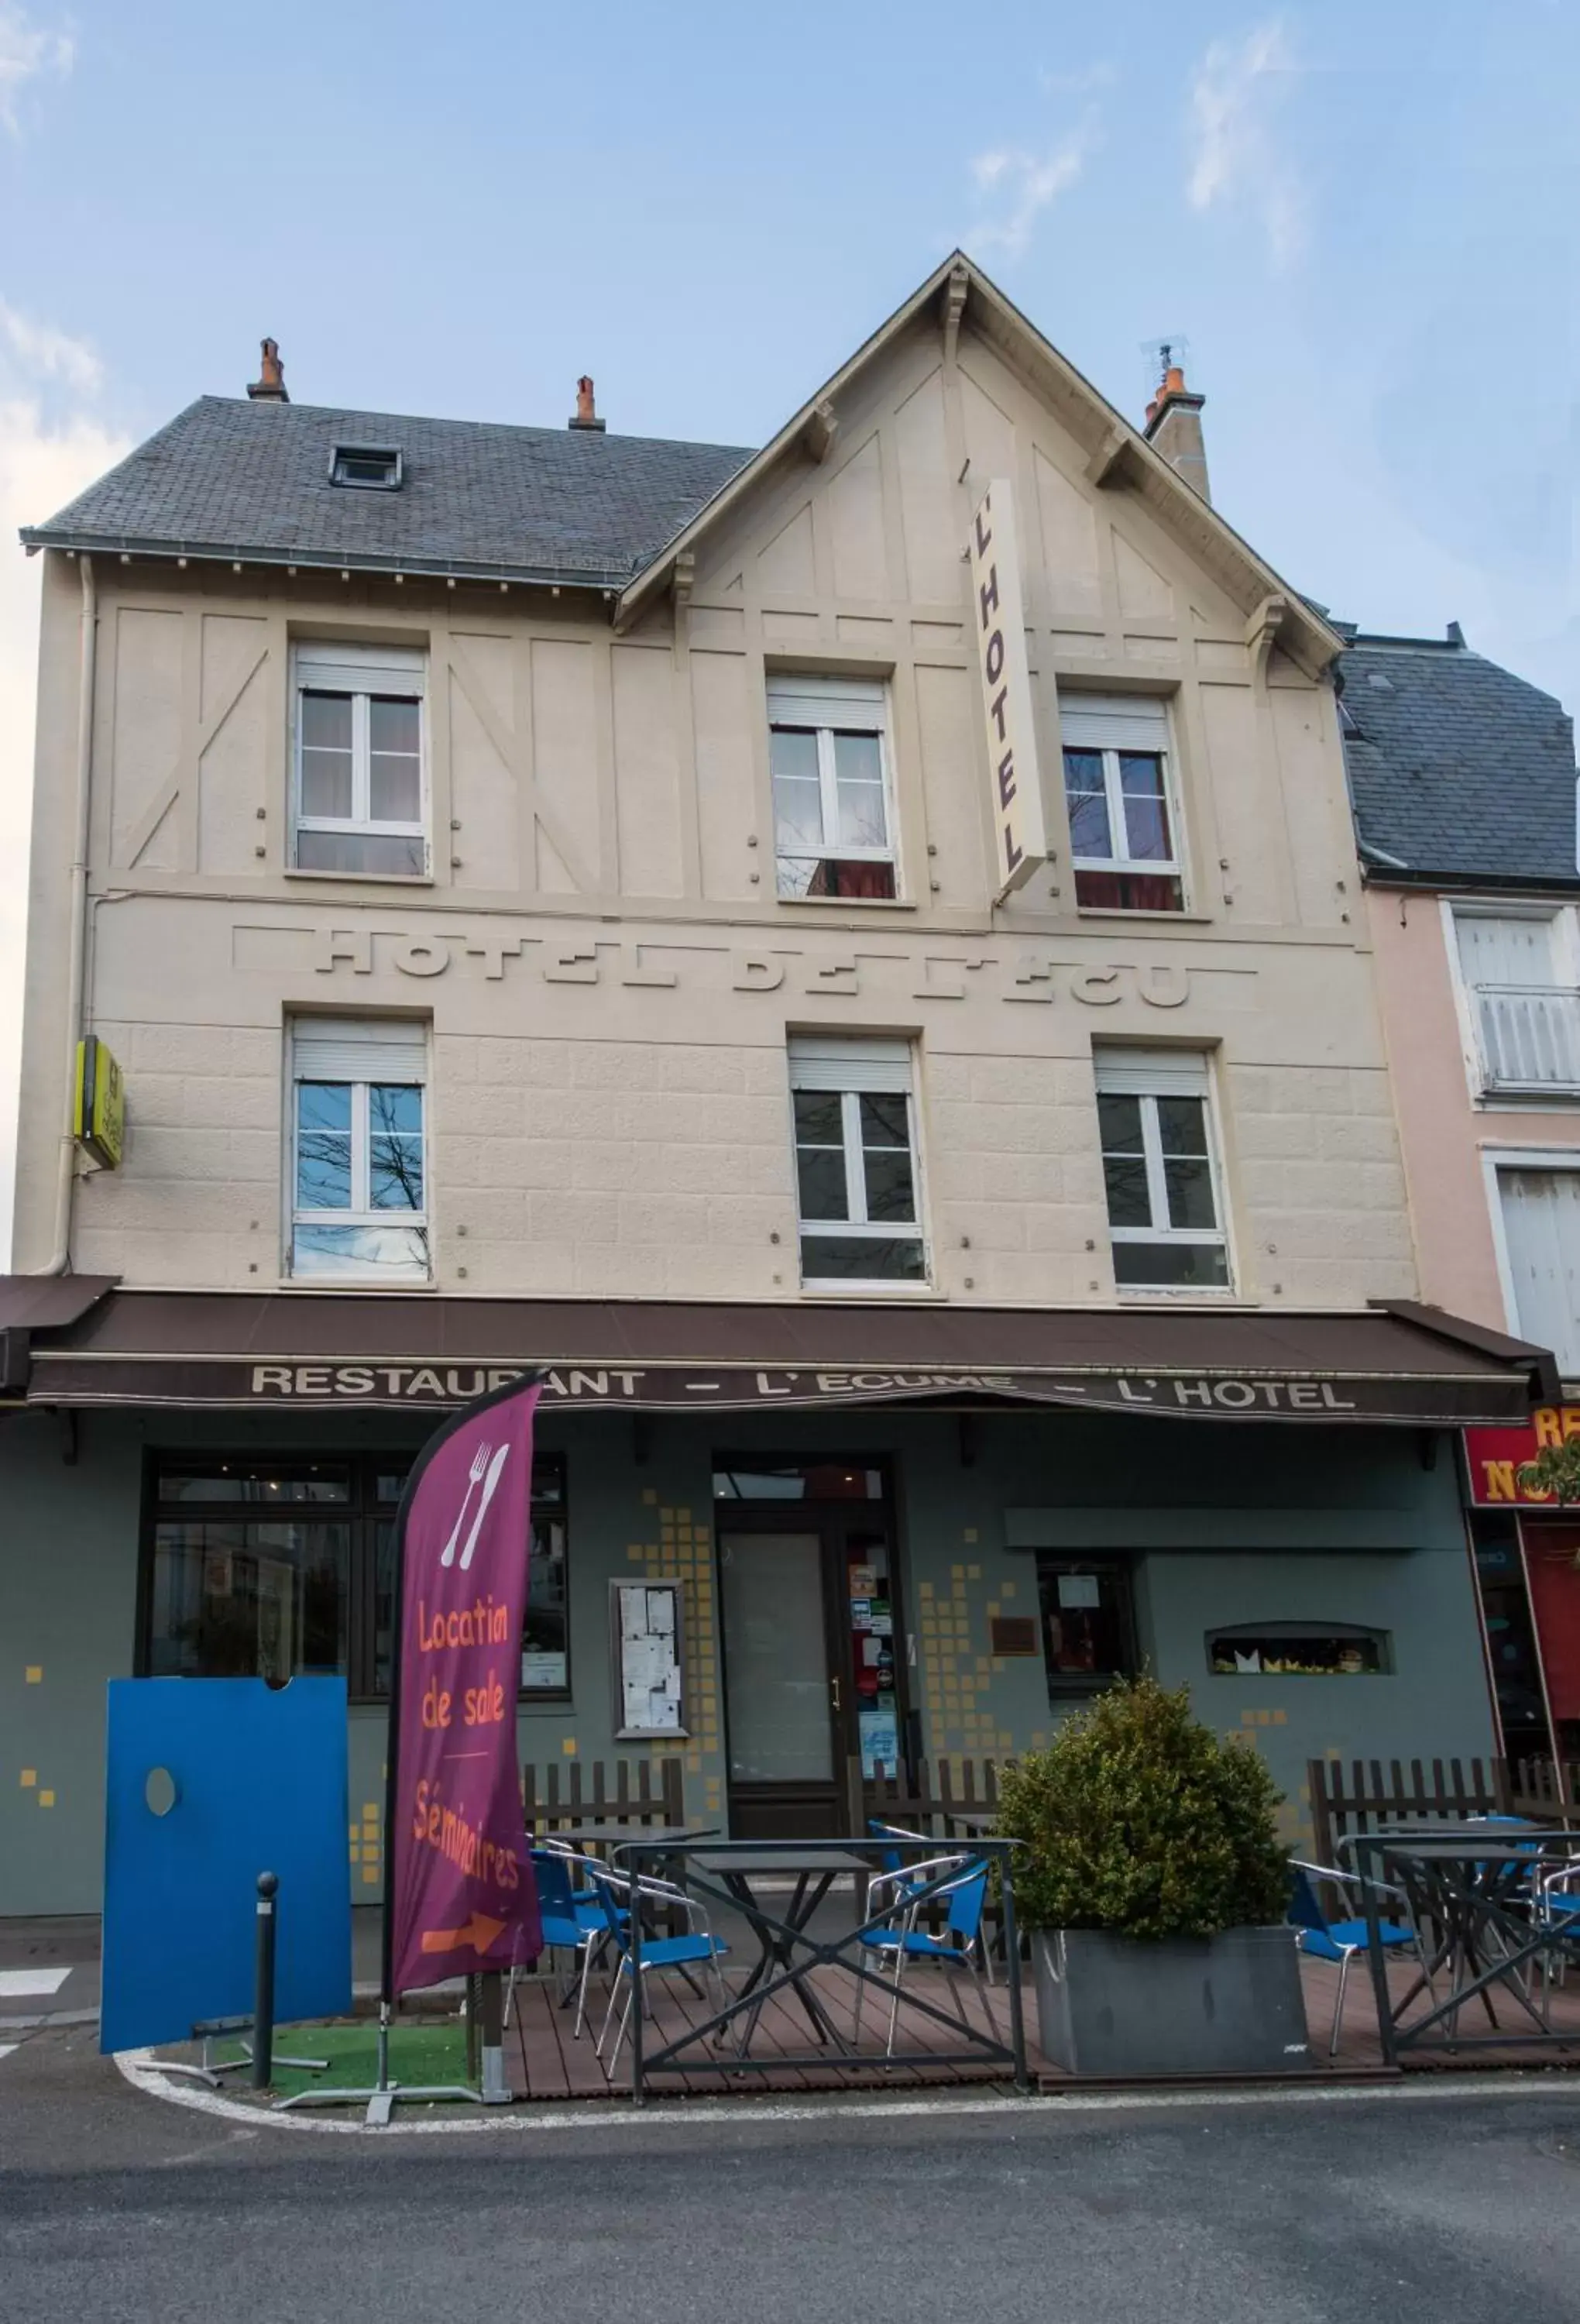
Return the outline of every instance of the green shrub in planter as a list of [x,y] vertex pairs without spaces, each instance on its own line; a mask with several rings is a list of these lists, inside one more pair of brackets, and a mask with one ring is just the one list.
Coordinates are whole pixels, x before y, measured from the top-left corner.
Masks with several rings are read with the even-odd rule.
[[1290,1890],[1286,1850],[1276,1835],[1275,1811],[1281,1797],[1254,1746],[1236,1738],[1226,1743],[1190,1714],[1188,1688],[1168,1692],[1149,1677],[1113,1688],[1058,1729],[1051,1747],[1005,1770],[1000,1778],[997,1831],[1026,1843],[1014,1859],[1016,1913],[1032,1928],[1107,1931],[1143,1940],[1212,1936],[1226,1929],[1282,1923]]

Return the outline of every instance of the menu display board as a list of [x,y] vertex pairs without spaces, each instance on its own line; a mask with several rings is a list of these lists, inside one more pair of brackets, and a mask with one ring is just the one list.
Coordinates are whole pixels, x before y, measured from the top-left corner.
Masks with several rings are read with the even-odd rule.
[[611,1626],[614,1692],[619,1719],[618,1739],[684,1736],[687,1732],[684,1691],[684,1582],[615,1582],[611,1583]]

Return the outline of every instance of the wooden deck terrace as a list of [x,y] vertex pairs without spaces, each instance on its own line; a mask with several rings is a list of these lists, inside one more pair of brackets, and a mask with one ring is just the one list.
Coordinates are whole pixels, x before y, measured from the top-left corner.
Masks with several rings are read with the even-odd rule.
[[[901,2002],[895,2063],[884,2062],[888,2003],[870,1984],[863,2006],[860,2066],[806,2061],[813,2037],[793,1993],[785,1990],[767,2001],[752,2037],[751,2055],[772,2061],[767,2070],[730,2070],[730,2050],[712,2052],[705,2041],[694,2045],[696,2062],[648,2073],[652,2097],[782,2097],[817,2091],[896,2091],[967,2085],[1010,2089],[1008,2068],[969,2054],[968,2036],[957,2022],[951,2030]],[[559,2006],[557,1980],[535,1977],[517,1984],[506,2041],[507,2067],[517,2098],[538,2102],[630,2097],[630,2050],[624,2044],[612,2080],[593,2052],[609,1991],[606,1979],[594,1977],[589,1997],[589,2025],[580,2041],[572,2038],[575,2006]],[[1314,2072],[1287,2079],[1389,2077],[1400,2070],[1384,2066],[1368,1962],[1361,1956],[1351,1966],[1337,2054],[1327,2056],[1338,1969],[1304,1957],[1301,1963]],[[1410,2056],[1407,2071],[1580,2066],[1580,1978],[1573,1978],[1551,1995],[1551,2026],[1575,2037],[1559,2047],[1465,2049]],[[713,2002],[697,1998],[678,1978],[651,1976],[644,2050],[648,2055],[715,2014]],[[1037,2051],[1035,1991],[1028,1971],[1022,1980],[1028,2068],[1033,2087],[1051,2095],[1079,2085]],[[818,1999],[844,2037],[852,2035],[855,1978],[840,1968],[820,1967],[810,1973]],[[907,1976],[923,1997],[947,2013],[954,2010],[949,1978],[929,1967]],[[997,2037],[1008,2041],[1008,1995],[1002,1979],[990,1991]],[[960,2052],[956,2062],[910,2067],[903,2058],[905,2050]],[[957,1983],[971,2023],[985,2033],[981,2006],[969,1978]],[[1479,2005],[1469,2005],[1461,2023],[1466,2035],[1489,2031]],[[1413,1964],[1392,1962],[1389,1973],[1401,1997],[1414,1976]],[[1512,2026],[1519,2011],[1504,1997],[1495,2002],[1501,2023]],[[726,1987],[737,1990],[747,1972],[727,1966]]]

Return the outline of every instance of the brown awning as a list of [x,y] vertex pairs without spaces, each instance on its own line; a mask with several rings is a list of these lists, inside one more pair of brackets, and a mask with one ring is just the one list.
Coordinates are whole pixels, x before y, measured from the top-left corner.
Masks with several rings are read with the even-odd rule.
[[563,1408],[734,1411],[993,1400],[1203,1417],[1449,1425],[1525,1419],[1532,1404],[1557,1393],[1551,1359],[1544,1351],[1421,1306],[1298,1314],[1202,1309],[1013,1310],[922,1304],[762,1304],[534,1301],[394,1294],[118,1291],[63,1327],[32,1334],[29,1403],[305,1410],[375,1406],[445,1409],[533,1367],[546,1370],[547,1402]]
[[119,1277],[69,1275],[0,1276],[0,1402],[18,1401],[28,1381],[32,1335],[35,1331],[56,1329],[74,1323],[116,1286]]

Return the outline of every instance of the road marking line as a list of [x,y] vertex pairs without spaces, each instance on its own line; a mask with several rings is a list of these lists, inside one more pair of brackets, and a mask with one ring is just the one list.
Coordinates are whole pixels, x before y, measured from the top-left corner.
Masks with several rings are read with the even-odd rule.
[[16,1969],[0,1969],[0,1998],[20,1998],[52,1996],[60,1990],[71,1973],[71,1965],[57,1968],[33,1968]]
[[1365,2084],[1272,2085],[1254,2089],[1075,2091],[1063,2095],[954,2099],[943,2097],[843,2102],[833,2093],[823,2105],[662,2100],[642,2110],[593,2100],[577,2107],[539,2111],[519,2103],[481,2119],[470,2113],[461,2120],[401,2120],[398,2112],[388,2126],[371,2130],[362,2119],[333,2120],[307,2113],[276,2113],[172,2081],[161,2073],[152,2048],[115,2052],[115,2062],[133,2089],[169,2103],[231,2121],[307,2133],[359,2135],[471,2135],[602,2129],[666,2131],[680,2126],[744,2128],[764,2124],[960,2116],[1063,2116],[1118,2111],[1171,2111],[1186,2108],[1379,2102],[1410,2103],[1474,2098],[1562,2098],[1574,2104],[1580,2078],[1537,2070],[1482,2072]]

